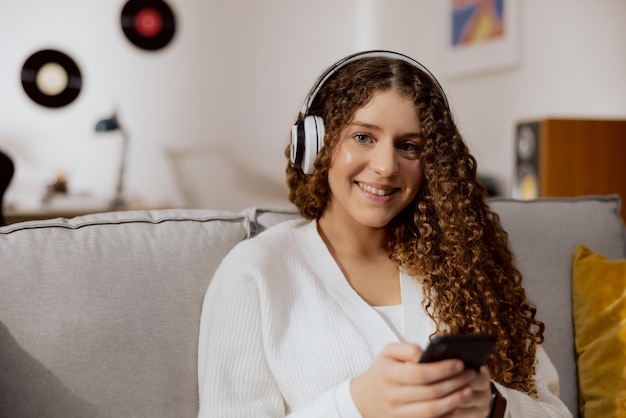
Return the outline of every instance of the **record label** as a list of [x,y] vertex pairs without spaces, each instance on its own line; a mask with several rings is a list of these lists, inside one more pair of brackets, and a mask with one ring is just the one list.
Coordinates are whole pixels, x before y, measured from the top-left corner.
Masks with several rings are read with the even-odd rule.
[[135,18],[135,27],[138,33],[142,36],[149,38],[156,36],[161,32],[163,25],[163,20],[160,14],[155,10],[150,8],[146,8],[138,12]]
[[122,10],[121,17],[121,23],[122,29],[126,37],[136,46],[142,49],[152,51],[163,48],[168,45],[173,38],[175,33],[175,18],[172,10],[166,2],[162,0],[128,0]]
[[68,105],[78,97],[82,84],[81,73],[76,63],[67,55],[57,50],[41,50],[30,56],[24,63],[21,74],[21,80],[24,91],[37,104],[47,107],[56,108]]
[[59,64],[55,62],[50,62],[43,65],[38,72],[36,78],[36,84],[40,91],[49,96],[56,96],[63,92],[68,84],[69,76],[66,70]]

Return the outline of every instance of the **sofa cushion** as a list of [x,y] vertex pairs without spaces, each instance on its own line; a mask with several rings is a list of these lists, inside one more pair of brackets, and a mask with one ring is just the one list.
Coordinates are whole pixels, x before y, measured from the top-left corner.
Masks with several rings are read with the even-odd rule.
[[203,296],[216,267],[231,248],[249,235],[249,222],[243,215],[228,212],[201,210],[164,210],[154,211],[120,212],[85,216],[67,220],[34,221],[0,228],[0,399],[0,416],[93,417],[196,417],[198,405],[197,386],[197,336]]
[[596,253],[581,245],[576,248],[573,255],[573,305],[576,351],[578,356],[578,370],[580,393],[580,410],[584,417],[605,417],[626,416],[626,389],[624,382],[626,371],[626,259],[616,260],[609,260],[601,254]]
[[603,196],[587,196],[576,198],[545,198],[528,201],[521,201],[505,198],[495,198],[490,201],[491,207],[500,215],[503,226],[508,233],[517,265],[523,275],[523,283],[529,297],[538,307],[538,317],[546,326],[544,346],[560,375],[561,397],[573,414],[578,410],[578,394],[571,301],[572,253],[577,246],[582,244],[613,259],[625,258],[626,244],[623,224],[619,214],[620,200],[618,195]]

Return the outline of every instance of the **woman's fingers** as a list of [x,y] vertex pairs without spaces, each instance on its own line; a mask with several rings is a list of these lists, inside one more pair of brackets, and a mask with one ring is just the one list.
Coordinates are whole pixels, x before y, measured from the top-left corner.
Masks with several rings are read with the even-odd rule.
[[422,353],[422,350],[417,345],[404,343],[389,344],[381,353],[380,357],[384,360],[388,360],[384,371],[396,384],[419,385],[431,384],[448,379],[463,372],[465,367],[462,361],[454,359],[431,363],[418,363]]
[[459,360],[448,360],[431,363],[418,363],[422,351],[417,345],[404,343],[388,345],[375,360],[370,368],[363,374],[352,379],[351,388],[353,398],[364,417],[385,417],[390,416],[405,417],[443,417],[455,411],[472,416],[475,412],[484,410],[484,397],[488,396],[489,374],[486,368],[478,373],[474,370],[464,368],[463,362]]

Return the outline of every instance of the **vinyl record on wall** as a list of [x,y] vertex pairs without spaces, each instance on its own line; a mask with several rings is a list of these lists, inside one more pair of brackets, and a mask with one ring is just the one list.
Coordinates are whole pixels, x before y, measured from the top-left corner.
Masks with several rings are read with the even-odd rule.
[[22,68],[21,77],[22,86],[27,95],[35,102],[46,107],[56,108],[68,105],[78,97],[82,84],[82,79],[80,71],[74,60],[62,52],[55,50],[45,49],[32,54],[25,62]]
[[175,33],[175,28],[176,24],[173,12],[166,2],[162,0],[128,0],[122,10],[121,17],[121,21],[122,29],[126,37],[136,46],[142,49],[152,51],[160,49],[169,44]]

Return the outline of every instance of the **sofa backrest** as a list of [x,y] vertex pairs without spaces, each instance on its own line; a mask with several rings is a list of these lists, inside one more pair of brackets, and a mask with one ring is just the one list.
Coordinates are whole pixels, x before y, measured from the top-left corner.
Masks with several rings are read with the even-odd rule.
[[197,344],[201,303],[208,284],[219,262],[234,245],[250,235],[249,219],[240,214],[203,210],[168,210],[91,215],[65,220],[34,221],[0,228],[0,417],[196,417],[198,409],[197,380]]
[[511,245],[515,255],[517,265],[523,275],[523,283],[529,297],[538,307],[537,317],[546,324],[544,346],[560,375],[561,398],[576,417],[578,409],[578,388],[573,326],[571,285],[572,273],[572,254],[577,245],[581,244],[612,259],[624,258],[626,254],[626,241],[623,222],[620,216],[620,198],[616,195],[604,196],[587,196],[576,198],[546,198],[530,201],[519,201],[511,199],[492,199],[490,205],[499,215],[504,228],[508,232]]
[[[299,216],[293,211],[250,208],[240,213],[208,210],[172,210],[124,212],[90,215],[67,220],[60,219],[22,223],[0,228],[0,416],[93,417],[195,417],[197,413],[197,337],[202,299],[213,274],[224,255],[237,243],[275,224]],[[526,202],[509,199],[492,199],[489,204],[500,216],[509,238],[529,296],[538,306],[538,318],[546,323],[546,350],[560,373],[562,398],[574,413],[577,408],[577,384],[571,310],[571,260],[573,248],[582,244],[611,258],[626,258],[626,240],[619,212],[620,202],[618,196],[592,197],[578,198],[548,198]]]

